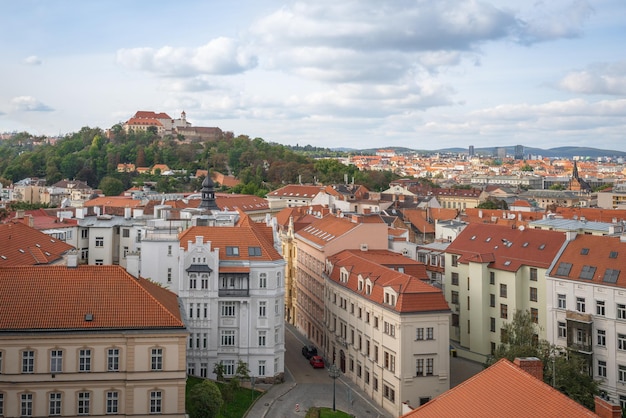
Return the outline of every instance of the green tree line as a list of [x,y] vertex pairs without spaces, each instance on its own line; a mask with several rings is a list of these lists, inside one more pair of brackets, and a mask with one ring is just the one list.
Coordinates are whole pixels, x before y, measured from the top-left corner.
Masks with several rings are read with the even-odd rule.
[[[237,177],[242,183],[231,192],[263,196],[269,192],[286,184],[319,182],[323,184],[342,183],[347,175],[349,181],[361,184],[373,191],[381,191],[388,187],[389,182],[397,178],[393,173],[373,171],[361,172],[354,166],[346,166],[332,158],[311,158],[312,147],[291,147],[241,135],[236,137],[227,133],[214,140],[190,143],[178,141],[184,137],[158,136],[155,128],[142,132],[125,132],[119,124],[113,127],[108,134],[99,128],[84,127],[78,132],[66,135],[54,144],[41,144],[41,139],[24,132],[0,143],[0,181],[17,181],[27,177],[46,178],[48,186],[62,179],[73,179],[85,182],[92,187],[105,189],[111,193],[148,181],[156,182],[158,192],[199,190],[201,180],[190,178],[199,169],[209,168]],[[172,170],[185,170],[186,175],[178,176],[140,175],[136,173],[117,173],[117,166],[121,163],[133,164],[137,167],[150,167],[156,164],[167,164]],[[315,148],[315,154],[336,157],[338,153]]]

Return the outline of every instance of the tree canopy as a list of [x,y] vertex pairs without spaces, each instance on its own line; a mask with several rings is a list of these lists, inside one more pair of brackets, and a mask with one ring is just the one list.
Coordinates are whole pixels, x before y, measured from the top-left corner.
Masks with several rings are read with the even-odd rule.
[[209,380],[204,380],[204,381],[194,386],[190,391],[187,397],[186,404],[190,418],[213,418],[217,417],[223,405],[222,395],[217,385],[213,382]]

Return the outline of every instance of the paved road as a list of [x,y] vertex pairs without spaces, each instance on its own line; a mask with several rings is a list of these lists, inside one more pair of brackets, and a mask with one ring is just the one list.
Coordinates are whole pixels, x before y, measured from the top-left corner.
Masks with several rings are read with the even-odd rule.
[[[314,406],[323,407],[332,407],[333,399],[333,381],[328,375],[327,369],[313,369],[306,358],[301,353],[301,348],[307,342],[291,325],[285,325],[285,383],[266,387],[267,393],[256,402],[246,416],[250,418],[292,418],[305,417],[307,409]],[[339,377],[335,383],[335,398],[336,408],[360,418],[387,418],[391,416],[375,405],[354,385],[346,379]],[[455,386],[483,369],[483,365],[458,358],[450,358],[451,387]],[[299,411],[295,411],[297,404]]]

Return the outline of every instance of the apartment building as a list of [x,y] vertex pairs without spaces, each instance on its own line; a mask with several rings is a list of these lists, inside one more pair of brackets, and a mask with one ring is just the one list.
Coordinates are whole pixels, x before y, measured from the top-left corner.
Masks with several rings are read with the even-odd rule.
[[[215,378],[214,367],[216,363],[223,363],[226,378],[234,375],[238,361],[246,362],[252,377],[269,382],[282,379],[284,371],[284,282],[285,262],[274,246],[272,228],[264,224],[256,224],[243,214],[234,226],[192,226],[178,234],[153,232],[142,237],[141,254],[132,254],[131,258],[140,257],[138,261],[141,274],[178,294],[182,305],[190,334],[187,344],[187,374]],[[135,275],[134,262],[129,262],[129,271]]]
[[623,258],[626,253],[626,236],[614,237],[583,235],[576,235],[567,245],[554,264],[547,276],[547,338],[549,342],[567,348],[585,359],[591,376],[600,382],[600,387],[612,400],[619,400],[622,408],[626,409],[626,274],[621,272],[626,269]]
[[350,379],[374,401],[394,416],[401,415],[404,405],[419,406],[449,389],[449,331],[450,311],[441,290],[426,283],[427,278],[425,266],[396,253],[385,250],[364,250],[346,250],[328,258],[325,269],[325,305],[324,320],[326,334],[324,352],[328,359],[337,365],[346,378]]
[[477,361],[484,362],[502,340],[502,329],[504,324],[512,320],[517,310],[529,310],[540,331],[539,338],[546,339],[547,300],[545,274],[566,241],[566,233],[524,228],[514,228],[488,224],[473,224],[468,225],[446,249],[444,286],[446,299],[452,310],[450,338],[458,348],[458,355]]
[[119,266],[77,266],[75,257],[69,266],[32,266],[0,267],[0,305],[4,314],[0,316],[0,416],[13,417],[108,415],[147,417],[157,414],[185,418],[185,346],[188,336],[175,294],[146,280],[132,277]]
[[374,250],[387,249],[388,242],[387,227],[379,215],[363,215],[339,216],[330,214],[312,222],[307,226],[295,233],[296,249],[296,286],[295,325],[307,338],[320,347],[324,346],[325,325],[323,321],[324,315],[324,280],[323,275],[327,257],[346,249],[368,248]]

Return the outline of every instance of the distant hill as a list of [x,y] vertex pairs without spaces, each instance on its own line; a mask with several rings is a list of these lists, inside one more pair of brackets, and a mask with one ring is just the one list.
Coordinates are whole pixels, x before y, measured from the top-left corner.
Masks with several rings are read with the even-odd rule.
[[[567,158],[580,157],[594,159],[601,157],[626,157],[626,151],[598,149],[589,147],[561,147],[546,149],[528,147],[524,147],[524,157],[531,155],[552,158]],[[447,148],[436,150],[419,150],[402,147],[390,147],[388,146],[384,149],[392,149],[400,154],[405,153],[415,152],[427,154],[440,153],[452,153],[456,154],[468,152],[468,148]],[[374,154],[381,148],[363,149],[334,148],[335,151],[350,152],[360,154]],[[475,148],[475,153],[485,155],[493,155],[496,147],[491,147]],[[499,147],[506,148],[507,155],[514,155],[514,146]]]

